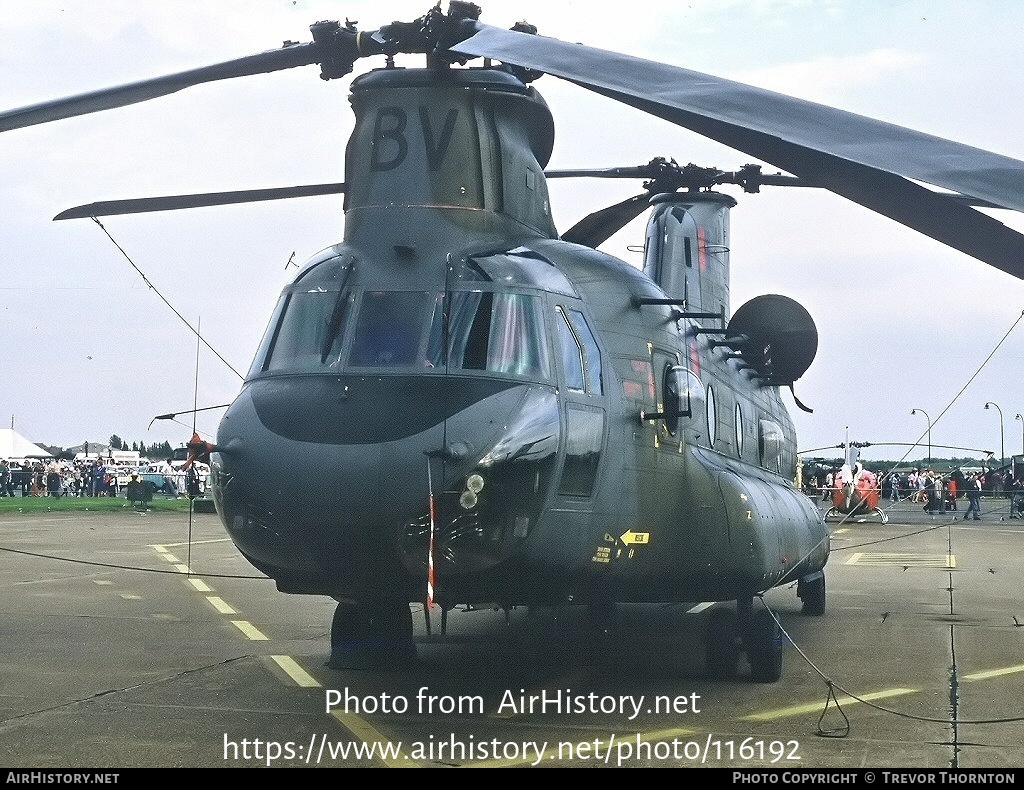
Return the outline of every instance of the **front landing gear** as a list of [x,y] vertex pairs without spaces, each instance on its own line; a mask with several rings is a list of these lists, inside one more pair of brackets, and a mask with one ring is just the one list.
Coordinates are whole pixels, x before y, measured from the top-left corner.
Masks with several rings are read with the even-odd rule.
[[412,614],[408,602],[393,600],[356,603],[347,601],[339,602],[334,613],[331,630],[331,651],[328,666],[333,669],[393,669],[406,667],[416,662],[417,656],[413,636]]
[[730,678],[736,675],[740,652],[745,653],[751,672],[751,681],[762,683],[772,683],[778,681],[782,676],[783,640],[781,628],[768,609],[763,608],[753,612],[751,599],[738,599],[736,612],[722,608],[712,609],[708,622],[706,640],[706,670],[711,677]]

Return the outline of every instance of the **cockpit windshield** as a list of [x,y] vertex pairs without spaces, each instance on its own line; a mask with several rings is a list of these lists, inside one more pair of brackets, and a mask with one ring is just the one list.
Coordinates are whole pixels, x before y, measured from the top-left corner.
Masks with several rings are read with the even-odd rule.
[[279,316],[266,359],[262,367],[263,371],[316,370],[336,362],[340,352],[341,331],[348,305],[348,296],[345,292],[333,291],[317,287],[304,291],[293,291],[282,296],[277,312]]
[[342,286],[340,290],[315,287],[286,293],[279,305],[276,327],[260,370],[268,372],[337,372],[347,369],[412,369],[442,372],[477,371],[546,380],[552,377],[552,366],[544,324],[543,300],[535,294],[481,290],[452,291],[447,294],[418,291],[380,291]]
[[357,316],[348,364],[353,367],[391,367],[415,365],[422,356],[420,352],[426,306],[428,294],[421,292],[376,292],[364,292]]

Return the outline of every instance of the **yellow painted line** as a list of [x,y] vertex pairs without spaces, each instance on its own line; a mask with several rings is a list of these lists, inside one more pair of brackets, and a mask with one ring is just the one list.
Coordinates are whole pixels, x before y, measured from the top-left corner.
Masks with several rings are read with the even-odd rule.
[[298,664],[295,660],[288,656],[280,655],[270,656],[286,674],[300,687],[311,688],[321,687],[320,683],[303,669]]
[[1004,668],[991,670],[964,675],[962,680],[967,681],[982,680],[1011,674],[1024,672],[1024,665],[1017,665]]
[[178,547],[192,545],[197,545],[217,543],[229,542],[231,538],[222,538],[218,539],[211,539],[199,541],[183,542],[165,544],[162,546],[155,545],[152,547],[159,551],[167,550],[163,546],[172,547]]
[[162,545],[153,544],[152,548],[159,553],[167,553],[168,549]]
[[182,561],[178,557],[168,552],[164,552],[164,557],[168,562],[172,563],[179,563]]
[[246,637],[253,641],[267,641],[268,637],[261,632],[249,622],[244,620],[231,620],[232,624],[236,626]]
[[119,596],[126,600],[142,600],[142,596],[135,594],[125,593],[121,593]]
[[[823,703],[819,701],[745,716],[742,720],[753,721],[764,721],[816,712],[821,712]],[[919,689],[896,688],[883,691],[860,695],[859,700],[845,695],[838,695],[837,699],[840,705],[848,705],[909,694],[918,693]]]
[[[629,743],[669,741],[674,738],[695,734],[696,730],[675,728],[645,733],[631,734],[628,738]],[[466,768],[490,768],[513,767],[517,765],[533,765],[536,760],[536,754],[532,753],[517,760],[503,760],[475,761],[463,763],[461,767]],[[545,759],[558,755],[557,745],[548,744],[548,748],[544,754]],[[609,743],[611,736],[607,738],[599,739],[602,745],[614,746],[614,743]],[[594,743],[594,738],[584,742],[589,746]],[[574,746],[572,754],[576,754],[578,750]],[[603,765],[595,760],[594,765]],[[543,762],[536,766],[543,767]]]
[[934,568],[951,569],[956,567],[956,559],[954,554],[942,554],[936,555],[905,553],[890,553],[878,552],[874,553],[858,552],[850,556],[844,565],[879,566],[904,566],[918,568]]
[[[333,709],[331,715],[354,736],[364,743],[371,743],[386,744],[390,742],[388,738],[361,717]],[[380,749],[375,757],[387,766],[394,768],[404,768],[421,767],[418,763],[408,758],[403,752],[394,758],[380,756]]]
[[94,584],[102,586],[109,586],[114,584],[114,582],[109,580],[103,580],[96,579],[92,580]]
[[832,534],[836,535],[845,533],[851,530],[847,527],[836,528],[832,533]]
[[203,580],[195,578],[190,578],[188,581],[197,591],[206,593],[207,592],[211,592],[213,591]]
[[174,566],[176,570],[183,574],[191,574],[192,572],[188,565],[179,563]]
[[237,614],[236,610],[224,601],[221,597],[213,595],[209,595],[205,597],[214,607],[219,613],[228,615],[233,614]]

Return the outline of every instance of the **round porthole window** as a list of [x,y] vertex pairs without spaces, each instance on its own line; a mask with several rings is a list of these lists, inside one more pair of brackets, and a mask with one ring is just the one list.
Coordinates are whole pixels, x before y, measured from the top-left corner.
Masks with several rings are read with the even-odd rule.
[[713,447],[717,440],[717,432],[718,428],[717,419],[717,412],[715,394],[712,387],[708,386],[706,390],[706,406],[707,418],[708,438],[709,446]]

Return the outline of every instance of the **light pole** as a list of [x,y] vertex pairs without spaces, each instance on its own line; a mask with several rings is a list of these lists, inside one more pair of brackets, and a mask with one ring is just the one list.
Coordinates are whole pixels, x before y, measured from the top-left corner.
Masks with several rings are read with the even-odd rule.
[[915,407],[911,412],[912,415],[916,415],[919,412],[923,414],[926,418],[928,426],[927,428],[928,446],[928,456],[927,461],[930,467],[932,447],[931,430],[931,421],[930,417],[926,411]]
[[1015,420],[1020,420],[1022,423],[1022,455],[1024,455],[1024,415],[1017,413],[1015,416]]
[[985,402],[985,409],[989,409],[990,407],[995,407],[999,414],[1000,430],[1000,437],[1001,441],[1000,446],[1001,450],[1000,461],[1000,467],[1004,466],[1005,456],[1004,433],[1003,415],[999,406],[993,402]]

